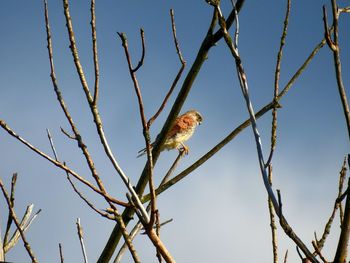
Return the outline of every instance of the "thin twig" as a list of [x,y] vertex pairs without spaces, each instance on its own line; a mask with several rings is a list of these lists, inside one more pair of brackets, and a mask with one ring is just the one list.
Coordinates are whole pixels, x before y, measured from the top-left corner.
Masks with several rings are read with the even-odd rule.
[[21,228],[20,224],[18,220],[14,210],[11,204],[10,198],[5,188],[1,179],[0,180],[0,186],[6,201],[7,202],[8,208],[15,224],[19,232],[24,244],[24,246],[27,252],[33,263],[37,263],[38,262],[30,246],[25,237],[24,232]]
[[[349,237],[350,227],[350,196],[348,195],[347,195],[344,214],[344,218],[343,221],[341,225],[341,231],[339,239],[337,248],[333,262],[345,262],[347,257],[347,253],[349,240],[350,236]],[[348,189],[350,186],[350,179],[349,177],[348,184]]]
[[[106,190],[97,172],[95,167],[91,156],[86,145],[83,141],[82,137],[75,124],[72,118],[66,105],[60,90],[58,84],[55,73],[53,58],[53,53],[51,35],[50,27],[49,22],[49,18],[47,5],[45,2],[45,18],[47,37],[47,45],[49,56],[50,66],[51,72],[50,74],[55,92],[60,105],[65,115],[65,116],[69,123],[74,134],[74,138],[77,142],[80,149],[81,149],[86,160],[92,175],[96,182],[99,188],[102,193],[106,193]],[[71,138],[66,132],[61,128],[62,132],[64,132],[67,136]],[[56,159],[57,161],[57,157],[55,154]]]
[[[347,169],[346,166],[346,158],[345,158],[340,172],[339,174],[338,193],[337,199],[335,201],[331,215],[328,220],[325,226],[322,236],[320,240],[316,239],[318,249],[321,251],[330,232],[330,231],[337,209],[341,207],[341,202],[338,201],[341,196],[342,191]],[[314,255],[316,252],[315,250]]]
[[88,263],[88,260],[85,247],[83,236],[83,232],[80,222],[80,218],[77,218],[76,227],[77,225],[77,231],[81,247],[84,260],[85,263]]
[[71,135],[61,127],[60,128],[61,132],[69,138],[69,139],[76,140],[76,137],[72,135]]
[[[166,174],[161,181],[159,185],[160,186],[167,182],[169,180],[168,179],[174,171],[181,158],[184,154],[184,151],[180,151],[176,159]],[[125,252],[127,248],[127,244],[125,243],[124,243],[118,252],[118,253],[113,263],[120,263]],[[130,231],[130,236],[131,240],[133,240],[143,227],[141,222],[139,221],[133,228],[131,232]],[[164,225],[164,224],[172,221],[173,220],[168,220],[161,224],[160,225],[160,226]],[[150,209],[150,204],[148,204],[146,210],[149,211]]]
[[288,250],[287,248],[284,258],[284,263],[287,263],[288,254]]
[[95,0],[91,0],[91,9],[90,7],[91,15],[91,23],[90,21],[91,27],[92,40],[93,50],[94,72],[95,76],[94,93],[93,105],[97,105],[97,103],[99,95],[99,66],[98,57],[96,29],[96,25],[95,6]]
[[350,141],[350,113],[345,86],[344,85],[342,77],[342,69],[340,56],[340,52],[338,36],[339,32],[338,31],[338,20],[339,16],[338,11],[336,0],[332,0],[333,25],[334,28],[333,33],[333,40],[331,39],[329,30],[328,29],[327,18],[327,14],[325,6],[323,7],[324,21],[324,26],[325,34],[328,46],[329,46],[333,53],[334,66],[335,70],[336,78],[337,82],[338,92],[340,96],[342,104],[344,116],[346,121],[349,139]]
[[55,160],[49,156],[32,145],[13,131],[3,120],[0,120],[0,126],[12,136],[22,143],[34,152],[41,156],[56,166],[67,172],[97,193],[101,195],[108,200],[114,203],[125,207],[130,206],[130,204],[119,200],[111,196],[107,193],[102,192],[102,191],[87,180],[85,179],[73,170],[68,167],[60,162]]
[[180,61],[181,62],[181,66],[170,88],[157,112],[150,118],[147,124],[149,128],[155,120],[160,114],[164,108],[168,100],[176,86],[185,68],[186,64],[186,62],[183,57],[180,49],[176,34],[176,28],[173,9],[171,9],[170,12],[172,27],[173,37],[176,50],[177,53]]
[[67,174],[67,178],[71,185],[73,189],[82,200],[93,210],[97,213],[101,215],[103,217],[107,218],[111,220],[115,220],[115,217],[112,216],[107,213],[105,213],[98,209],[82,194],[77,188],[71,179],[69,175],[70,174]]
[[145,55],[145,42],[144,31],[141,27],[140,29],[141,41],[142,50],[142,54],[137,66],[131,70],[133,71],[131,72],[135,72],[134,73],[140,69],[138,68],[141,68],[142,64],[143,66]]
[[[135,91],[137,96],[141,120],[143,128],[143,134],[145,139],[147,155],[148,160],[147,163],[149,178],[148,176],[149,187],[151,195],[151,208],[150,217],[148,217],[148,214],[143,214],[143,210],[140,210],[141,214],[143,218],[142,221],[146,230],[147,234],[156,248],[162,256],[167,262],[175,262],[167,249],[158,236],[154,231],[153,226],[155,222],[157,210],[156,205],[156,200],[155,189],[153,179],[153,160],[151,146],[149,130],[144,112],[144,108],[142,100],[142,97],[138,82],[136,77],[135,70],[133,70],[132,64],[130,56],[128,49],[128,45],[126,35],[123,33],[118,33],[119,37],[121,38],[128,64],[129,70],[134,86]],[[141,202],[142,209],[144,208]],[[142,35],[142,40],[144,37]]]
[[62,246],[60,242],[59,244],[59,249],[60,259],[60,263],[64,263],[64,259]]
[[[30,219],[34,205],[32,204],[28,206],[27,207],[25,213],[20,223],[20,226],[24,233],[27,231],[33,222],[39,214],[41,211],[41,209],[39,209]],[[20,233],[17,229],[13,234],[9,241],[6,243],[4,243],[4,251],[7,253],[10,249],[16,245],[20,237]]]
[[50,143],[51,148],[53,152],[56,162],[57,161],[59,160],[58,157],[56,150],[54,146],[51,134],[49,130],[50,129],[46,129],[48,138]]
[[[132,79],[134,87],[135,92],[137,96],[138,101],[139,109],[143,130],[143,135],[144,135],[148,160],[147,163],[149,171],[150,176],[149,177],[149,183],[150,189],[154,193],[153,181],[153,164],[149,131],[145,115],[141,92],[139,86],[138,81],[136,77],[136,72],[133,68],[129,51],[128,50],[128,44],[127,39],[125,33],[118,33],[119,36],[122,42],[122,46],[123,46],[128,65],[130,75]],[[154,221],[154,213],[156,209],[155,206],[155,194],[154,194],[152,196],[153,210],[152,208],[150,219],[147,213],[143,213],[143,220],[150,224],[152,228]],[[141,33],[142,43],[144,43],[144,35]],[[142,204],[141,205],[143,208]]]
[[317,242],[313,240],[312,243],[313,246],[317,254],[324,263],[328,263],[330,262],[326,260],[322,254],[321,250],[320,249],[317,245]]
[[[287,3],[286,13],[284,21],[284,25],[280,42],[280,45],[277,57],[276,69],[275,70],[274,91],[274,98],[273,98],[276,102],[279,92],[279,83],[281,67],[282,54],[283,48],[285,44],[285,39],[286,39],[289,20],[291,5],[291,0],[288,0]],[[272,111],[272,118],[271,139],[271,143],[270,152],[269,156],[267,160],[266,167],[267,165],[268,167],[272,160],[273,154],[275,150],[276,145],[277,129],[277,107],[274,107]]]
[[[273,205],[270,198],[268,198],[268,204],[270,220],[271,233],[272,239],[272,245],[273,257],[273,261],[274,263],[278,263],[278,253],[277,234],[277,228],[275,220],[274,210]],[[270,163],[269,168],[269,175],[268,179],[271,186],[272,188],[272,166]]]
[[[12,207],[13,208],[14,208],[15,194],[15,185],[16,187],[17,177],[18,177],[17,173],[14,173],[11,180],[11,186],[10,199],[10,203]],[[3,242],[3,246],[5,246],[5,245],[8,241],[9,232],[13,221],[9,211],[7,222],[4,238]]]

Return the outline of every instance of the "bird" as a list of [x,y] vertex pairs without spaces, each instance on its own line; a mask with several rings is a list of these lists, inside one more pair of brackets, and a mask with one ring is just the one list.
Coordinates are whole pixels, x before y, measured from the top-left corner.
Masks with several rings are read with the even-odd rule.
[[[178,149],[180,153],[181,152],[188,154],[189,150],[188,146],[184,144],[193,134],[197,126],[201,124],[203,119],[201,114],[195,110],[190,110],[177,117],[173,125],[169,131],[167,135],[164,143],[162,146],[161,151],[166,150]],[[138,152],[138,158],[146,153],[146,147]],[[155,141],[150,145],[152,149],[159,137],[159,134]]]

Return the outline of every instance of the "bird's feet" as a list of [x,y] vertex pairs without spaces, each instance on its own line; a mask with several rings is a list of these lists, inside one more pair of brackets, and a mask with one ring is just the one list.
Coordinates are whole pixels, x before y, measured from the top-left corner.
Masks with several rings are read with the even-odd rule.
[[179,149],[179,150],[182,155],[185,154],[183,155],[188,155],[189,151],[189,147],[185,146],[187,145],[181,144],[182,146],[183,147]]

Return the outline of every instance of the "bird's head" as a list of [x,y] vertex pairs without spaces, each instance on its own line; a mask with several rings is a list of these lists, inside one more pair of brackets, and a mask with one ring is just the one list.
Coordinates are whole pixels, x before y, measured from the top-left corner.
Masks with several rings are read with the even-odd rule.
[[187,113],[191,114],[196,121],[198,125],[200,125],[203,119],[202,116],[198,111],[194,110],[191,110],[187,112]]

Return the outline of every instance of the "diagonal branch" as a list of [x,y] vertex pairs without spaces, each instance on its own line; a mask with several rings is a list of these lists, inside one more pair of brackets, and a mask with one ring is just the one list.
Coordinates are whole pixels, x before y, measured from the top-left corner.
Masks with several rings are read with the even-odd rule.
[[7,203],[9,211],[14,222],[19,232],[24,244],[24,246],[27,252],[33,263],[37,263],[38,262],[28,242],[27,241],[23,231],[18,220],[13,208],[11,205],[10,197],[9,196],[7,192],[1,179],[0,180],[0,187]]
[[[249,117],[222,140],[209,151],[187,168],[181,172],[162,186],[155,190],[157,195],[161,193],[184,178],[207,161],[227,144],[232,140],[241,132],[251,124]],[[326,39],[322,39],[320,43],[318,43],[307,58],[291,78],[283,89],[280,93],[277,98],[277,104],[281,98],[287,94],[287,93],[301,74],[306,68],[313,58],[326,43]],[[255,118],[258,119],[271,109],[273,109],[276,102],[272,101],[263,107],[256,113]],[[149,196],[145,195],[142,200],[144,202],[149,200]]]
[[[228,32],[225,24],[225,20],[218,4],[214,4],[215,9],[218,11],[219,17],[219,24],[223,32],[225,41],[235,61],[237,72],[238,77],[240,85],[246,104],[247,109],[249,114],[252,126],[254,136],[256,144],[258,157],[259,159],[259,164],[263,181],[268,194],[271,201],[276,212],[281,210],[280,204],[278,203],[270,184],[269,184],[267,172],[263,155],[261,140],[259,132],[257,127],[254,110],[250,100],[249,93],[247,78],[242,63],[238,50],[234,45],[231,37]],[[315,263],[318,261],[315,258],[305,245],[300,239],[294,232],[287,222],[282,213],[277,213],[280,219],[280,223],[285,232],[301,249],[305,254],[308,259]]]
[[184,70],[186,65],[186,61],[184,59],[182,55],[176,35],[176,29],[174,17],[174,12],[172,8],[170,11],[171,20],[172,24],[172,29],[174,42],[177,54],[181,63],[181,67],[178,72],[172,84],[170,89],[166,95],[160,107],[156,113],[155,114],[155,115],[150,118],[147,124],[149,128],[155,120],[157,118],[164,108],[168,100],[176,86]]
[[130,206],[130,204],[116,199],[112,197],[107,193],[102,192],[102,191],[87,180],[85,179],[77,173],[65,165],[60,162],[55,160],[46,154],[35,147],[17,134],[2,120],[0,120],[0,126],[6,131],[13,137],[15,138],[34,152],[41,156],[56,166],[67,172],[94,191],[113,203],[127,207],[128,206]]
[[342,192],[345,176],[346,178],[346,170],[347,172],[346,163],[346,158],[345,158],[340,172],[339,174],[338,193],[337,199],[335,201],[332,213],[327,222],[324,229],[321,239],[319,240],[316,239],[316,243],[318,250],[322,250],[323,247],[328,236],[329,235],[332,224],[335,217],[336,211],[341,208],[341,202],[338,201],[342,194]]

